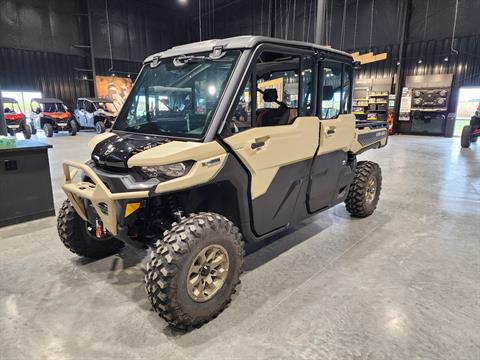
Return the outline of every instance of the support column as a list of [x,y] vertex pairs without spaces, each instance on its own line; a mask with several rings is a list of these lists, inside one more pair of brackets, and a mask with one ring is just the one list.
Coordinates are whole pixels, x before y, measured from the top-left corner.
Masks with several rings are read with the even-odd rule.
[[325,23],[325,0],[317,0],[316,20],[315,31],[315,35],[314,42],[317,44],[323,45],[325,39],[324,35]]
[[405,57],[406,47],[409,35],[409,26],[411,18],[412,8],[412,0],[403,0],[402,3],[402,14],[401,37],[399,47],[399,53],[398,60],[400,63],[397,68],[396,77],[395,95],[396,95],[395,101],[394,120],[393,132],[396,133],[398,132],[398,127],[400,110],[401,96],[401,92],[403,88],[404,83],[405,71],[405,65],[406,59]]
[[96,80],[96,74],[95,55],[93,37],[92,13],[91,6],[91,0],[87,0],[87,10],[88,20],[89,42],[89,47],[91,64],[93,89],[94,97],[97,97]]
[[1,85],[0,88],[0,135],[8,136],[6,135],[8,134],[6,122],[4,117],[3,106],[3,99],[1,93]]

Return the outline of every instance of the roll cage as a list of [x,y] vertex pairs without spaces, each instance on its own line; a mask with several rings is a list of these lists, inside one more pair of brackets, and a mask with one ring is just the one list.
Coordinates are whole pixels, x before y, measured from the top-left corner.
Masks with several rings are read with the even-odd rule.
[[[264,51],[279,52],[300,57],[300,73],[304,71],[307,60],[312,64],[311,105],[309,114],[299,112],[298,116],[312,115],[322,117],[322,99],[324,95],[324,88],[317,85],[323,80],[322,75],[324,61],[337,62],[342,68],[342,73],[341,83],[343,84],[343,76],[349,72],[351,78],[354,65],[352,57],[346,53],[308,43],[253,36],[228,39],[232,44],[228,49],[236,49],[242,52],[238,59],[225,87],[224,91],[219,100],[211,121],[204,136],[200,138],[185,138],[172,136],[172,138],[193,141],[206,142],[213,141],[221,134],[227,120],[231,118],[239,101],[240,94],[249,80],[256,76],[254,72],[257,59]],[[153,66],[166,59],[173,59],[187,55],[204,54],[208,49],[213,55],[224,51],[224,47],[215,41],[198,43],[194,46],[185,46],[175,47],[163,53],[153,55],[145,60],[144,67]],[[352,86],[350,85],[348,97],[341,96],[340,108],[345,109],[345,100],[348,100],[348,112],[350,112],[352,100]],[[299,97],[298,109],[302,109],[303,98]],[[253,101],[252,117],[255,117],[255,101]],[[123,115],[128,110],[124,107],[120,112],[119,117]],[[255,87],[252,91],[252,95],[256,93],[256,81],[252,81]],[[302,77],[299,76],[299,88],[302,89]],[[128,96],[134,96],[134,90]],[[348,72],[343,70],[348,67]],[[237,47],[235,42],[240,43]]]

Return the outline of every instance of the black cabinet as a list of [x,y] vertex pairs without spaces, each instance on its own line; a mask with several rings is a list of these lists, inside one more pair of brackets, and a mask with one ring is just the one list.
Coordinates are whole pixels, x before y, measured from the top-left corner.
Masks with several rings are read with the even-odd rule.
[[18,140],[16,147],[0,148],[0,226],[4,226],[49,216],[55,215],[48,158],[48,149],[53,146],[30,140]]

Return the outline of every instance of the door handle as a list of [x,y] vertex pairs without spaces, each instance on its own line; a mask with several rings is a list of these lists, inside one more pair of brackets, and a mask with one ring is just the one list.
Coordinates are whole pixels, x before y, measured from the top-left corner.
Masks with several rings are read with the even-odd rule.
[[335,134],[336,132],[336,127],[331,127],[327,128],[326,134],[327,136],[331,136]]
[[265,141],[257,141],[251,144],[251,149],[253,150],[257,150],[261,148],[265,145]]

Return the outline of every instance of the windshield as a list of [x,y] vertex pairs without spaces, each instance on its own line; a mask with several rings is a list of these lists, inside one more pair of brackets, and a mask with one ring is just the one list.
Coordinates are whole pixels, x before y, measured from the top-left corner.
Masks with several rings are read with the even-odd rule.
[[66,111],[65,106],[61,103],[44,103],[43,106],[43,111],[46,112],[64,112]]
[[18,114],[22,112],[17,102],[5,102],[4,100],[3,104],[4,108],[4,113],[7,114]]
[[178,137],[201,138],[206,131],[215,111],[221,95],[240,52],[236,51],[227,51],[224,56],[218,59],[210,59],[207,54],[202,54],[162,60],[157,67],[145,66],[136,83],[114,125],[114,130]]

